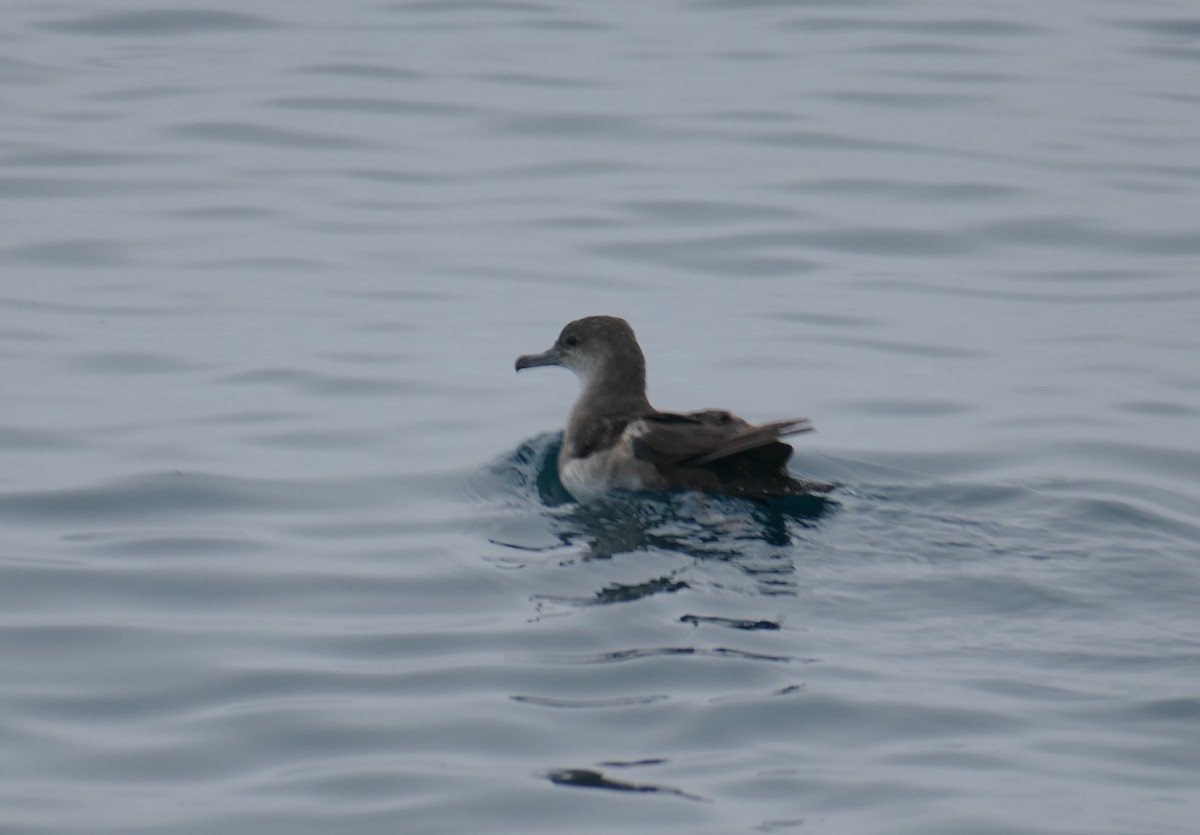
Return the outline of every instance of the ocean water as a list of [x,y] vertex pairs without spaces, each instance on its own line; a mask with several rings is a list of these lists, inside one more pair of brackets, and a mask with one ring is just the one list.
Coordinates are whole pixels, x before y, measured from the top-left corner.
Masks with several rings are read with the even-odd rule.
[[[1191,835],[1200,819],[1200,439],[1200,13],[1188,2],[796,2],[700,0],[582,4],[457,0],[333,4],[268,0],[179,4],[7,2],[0,54],[0,825],[2,833],[774,833]],[[514,375],[514,357],[547,348],[567,320],[600,312],[628,317],[648,354],[652,400],[663,409],[733,408],[752,420],[809,415],[819,432],[796,439],[793,470],[841,484],[833,498],[762,508],[708,496],[645,496],[580,507],[564,494],[551,464],[576,381],[554,368]]]

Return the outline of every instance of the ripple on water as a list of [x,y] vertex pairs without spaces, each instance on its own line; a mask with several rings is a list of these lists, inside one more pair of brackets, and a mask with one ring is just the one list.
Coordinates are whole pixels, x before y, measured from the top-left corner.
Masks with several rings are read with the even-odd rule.
[[151,37],[197,35],[217,33],[251,32],[279,28],[280,24],[266,17],[245,13],[191,9],[142,9],[135,11],[107,13],[41,23],[40,27],[49,30],[82,35]]
[[133,255],[133,245],[109,240],[89,239],[62,239],[36,243],[11,246],[3,250],[6,258],[15,262],[43,266],[68,267],[127,266],[139,260]]
[[353,139],[343,135],[275,126],[264,122],[208,121],[176,124],[168,129],[170,133],[180,138],[248,146],[309,151],[322,151],[356,149],[360,150],[379,147],[377,142],[363,139]]
[[198,516],[209,514],[259,514],[265,512],[286,512],[354,506],[373,490],[364,483],[339,485],[334,481],[312,481],[258,479],[197,472],[150,472],[111,479],[94,485],[35,491],[11,491],[0,495],[0,517],[16,523],[36,523],[50,519],[95,520],[113,521]]

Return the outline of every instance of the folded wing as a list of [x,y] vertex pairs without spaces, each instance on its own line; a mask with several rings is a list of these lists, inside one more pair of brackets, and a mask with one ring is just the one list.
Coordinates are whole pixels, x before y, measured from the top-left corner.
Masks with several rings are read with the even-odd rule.
[[713,410],[688,414],[659,413],[641,418],[638,435],[633,439],[633,451],[638,458],[661,466],[684,467],[698,467],[764,447],[762,454],[754,456],[767,466],[782,467],[790,456],[791,447],[778,441],[781,437],[810,431],[814,428],[807,419],[799,418],[754,425],[728,412]]

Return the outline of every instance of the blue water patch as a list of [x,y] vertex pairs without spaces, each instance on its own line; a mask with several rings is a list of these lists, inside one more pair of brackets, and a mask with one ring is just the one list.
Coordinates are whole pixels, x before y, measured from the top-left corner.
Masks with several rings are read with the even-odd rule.
[[488,472],[500,481],[492,489],[516,491],[554,512],[546,514],[561,542],[587,541],[599,545],[590,556],[610,556],[614,553],[649,548],[673,550],[701,557],[736,556],[756,540],[773,547],[792,543],[791,528],[810,528],[838,507],[837,499],[826,495],[787,496],[761,503],[728,496],[695,493],[643,492],[616,491],[602,500],[579,505],[567,492],[558,477],[557,460],[563,434],[547,433],[529,440],[491,466]]

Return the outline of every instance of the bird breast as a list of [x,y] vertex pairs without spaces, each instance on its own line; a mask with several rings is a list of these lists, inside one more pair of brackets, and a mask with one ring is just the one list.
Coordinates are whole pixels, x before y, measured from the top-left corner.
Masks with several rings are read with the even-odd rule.
[[613,490],[641,491],[663,489],[662,479],[655,466],[636,457],[633,450],[632,437],[637,433],[640,422],[636,420],[627,427],[615,444],[594,451],[583,457],[561,457],[559,463],[559,474],[562,484],[573,497],[581,502],[596,498]]

